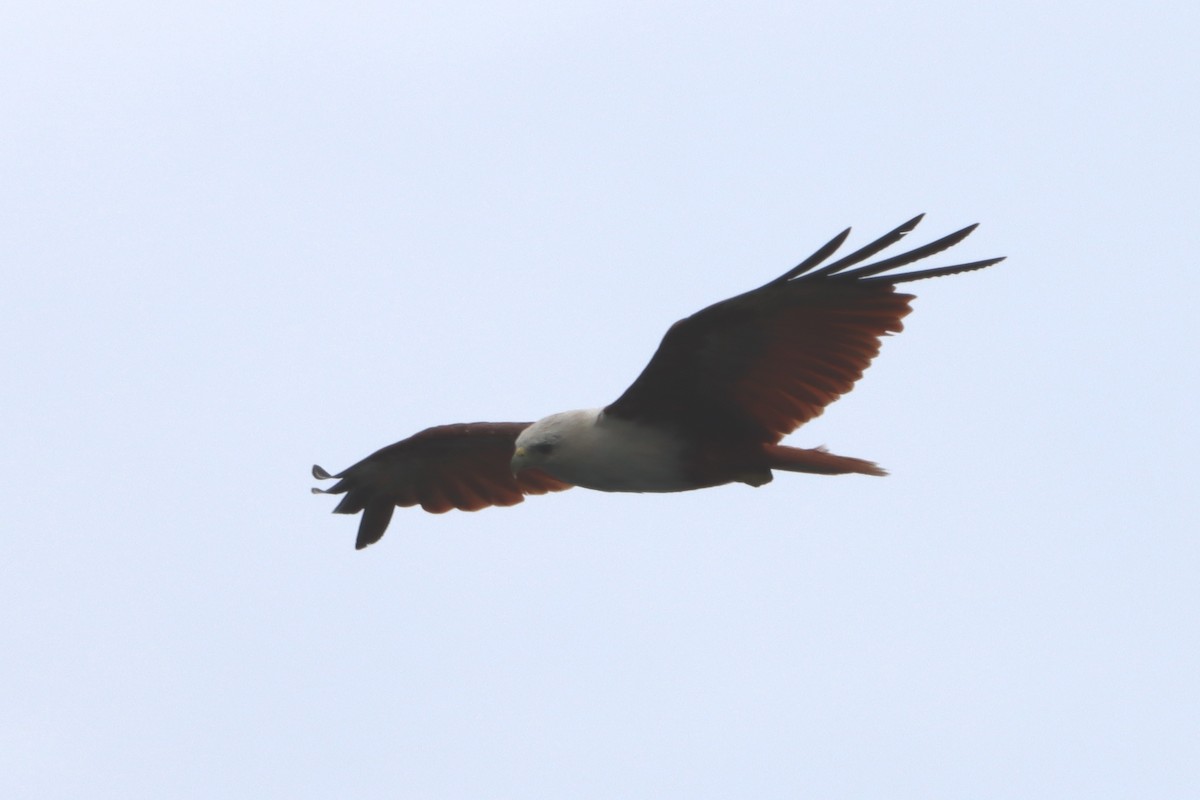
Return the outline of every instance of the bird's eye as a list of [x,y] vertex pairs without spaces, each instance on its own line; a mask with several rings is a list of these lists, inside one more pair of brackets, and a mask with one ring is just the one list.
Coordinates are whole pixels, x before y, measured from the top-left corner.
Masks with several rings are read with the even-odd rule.
[[554,449],[552,444],[543,442],[531,445],[529,449],[533,452],[543,455],[549,454]]

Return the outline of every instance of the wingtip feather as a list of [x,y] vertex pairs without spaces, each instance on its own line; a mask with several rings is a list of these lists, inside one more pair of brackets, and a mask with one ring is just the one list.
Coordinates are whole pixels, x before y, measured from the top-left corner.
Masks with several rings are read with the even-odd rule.
[[380,541],[388,527],[396,507],[390,498],[375,498],[363,509],[355,545],[355,550],[361,550]]

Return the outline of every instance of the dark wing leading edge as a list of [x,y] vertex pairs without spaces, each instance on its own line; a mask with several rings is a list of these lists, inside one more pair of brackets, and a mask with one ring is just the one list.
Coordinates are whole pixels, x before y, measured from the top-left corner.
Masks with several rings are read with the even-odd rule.
[[419,505],[428,512],[443,513],[452,509],[475,511],[490,506],[511,506],[522,502],[526,494],[542,494],[572,487],[537,470],[527,470],[514,477],[510,463],[518,434],[532,423],[471,423],[432,427],[378,451],[335,476],[314,465],[313,476],[321,480],[336,478],[340,480],[330,489],[312,489],[314,493],[345,494],[333,513],[353,514],[363,511],[355,548],[359,550],[382,538],[396,506],[408,507]]
[[844,231],[795,268],[759,288],[710,306],[672,326],[640,376],[605,412],[616,417],[683,429],[704,437],[721,436],[776,442],[799,426],[822,413],[825,407],[852,388],[879,350],[881,337],[902,330],[901,319],[909,313],[912,296],[895,292],[896,284],[985,268],[1004,260],[999,258],[896,274],[884,274],[954,246],[975,230],[973,225],[906,253],[857,267],[913,230],[924,215],[919,215],[868,245],[825,266],[819,266],[842,245],[850,231]]

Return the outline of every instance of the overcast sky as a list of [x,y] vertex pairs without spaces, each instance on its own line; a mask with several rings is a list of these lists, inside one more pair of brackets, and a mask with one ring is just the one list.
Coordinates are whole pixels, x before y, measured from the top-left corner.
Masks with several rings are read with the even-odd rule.
[[[1200,15],[1194,3],[530,3],[12,3],[0,12],[0,338],[4,556],[0,561],[0,795],[15,798],[615,798],[1188,798],[1200,796],[1200,557],[1196,462]],[[659,497],[575,491],[473,514],[400,510],[380,545],[355,553],[356,519],[330,515],[334,499],[309,495],[312,462],[335,471],[430,424],[527,419],[615,400],[677,318],[778,275],[849,224],[859,245],[924,210],[913,245],[981,221],[953,258],[1010,257],[998,268],[917,285],[916,309],[854,392],[788,440],[880,462],[889,478],[780,475],[773,483]]]

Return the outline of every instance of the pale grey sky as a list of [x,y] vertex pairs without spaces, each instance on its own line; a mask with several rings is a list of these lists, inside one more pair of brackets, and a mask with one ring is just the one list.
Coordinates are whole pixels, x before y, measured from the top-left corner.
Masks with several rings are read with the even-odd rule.
[[[1200,552],[1195,481],[1199,190],[1197,12],[1194,3],[647,3],[345,4],[48,2],[0,10],[0,229],[5,557],[0,572],[0,795],[17,798],[422,797],[1185,798],[1200,795]],[[525,419],[613,400],[642,367],[671,321],[776,276],[848,224],[860,244],[924,210],[916,244],[979,220],[983,226],[954,253],[964,260],[1009,255],[1001,267],[917,286],[916,311],[854,392],[789,441],[881,462],[889,478],[781,476],[772,484],[667,496],[612,496],[578,490],[477,514],[400,511],[380,545],[354,552],[355,519],[331,516],[332,498],[309,496],[313,461],[335,470],[430,424]]]

